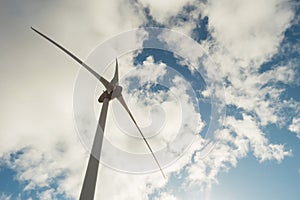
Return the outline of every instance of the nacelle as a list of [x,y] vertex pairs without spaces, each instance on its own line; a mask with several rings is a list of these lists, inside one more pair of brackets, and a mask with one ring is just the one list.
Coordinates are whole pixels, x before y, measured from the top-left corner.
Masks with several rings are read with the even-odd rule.
[[107,98],[110,100],[117,97],[121,96],[122,88],[122,87],[117,85],[117,87],[116,85],[111,93],[110,94],[107,90],[102,93],[98,100],[99,103],[102,103],[106,97]]

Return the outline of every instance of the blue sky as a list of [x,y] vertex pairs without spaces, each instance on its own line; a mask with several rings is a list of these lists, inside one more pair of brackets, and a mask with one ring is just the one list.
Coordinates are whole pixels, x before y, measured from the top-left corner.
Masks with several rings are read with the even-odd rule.
[[[192,38],[202,46],[209,59],[204,56],[200,64],[193,63],[196,68],[195,72],[181,62],[183,58],[170,52],[151,49],[120,55],[121,76],[130,78],[124,80],[124,85],[129,85],[132,77],[140,81],[146,76],[152,84],[164,77],[169,78],[174,86],[162,91],[155,83],[152,88],[142,87],[145,95],[153,95],[149,105],[155,105],[163,100],[156,96],[160,91],[171,105],[178,105],[177,99],[182,98],[190,118],[199,117],[197,140],[176,163],[164,169],[169,178],[163,183],[158,172],[136,175],[119,172],[101,165],[98,180],[96,199],[164,199],[168,200],[193,199],[227,200],[244,199],[282,199],[297,200],[300,195],[300,66],[300,4],[296,1],[269,0],[264,2],[228,0],[224,2],[212,1],[167,1],[163,3],[159,1],[113,1],[109,3],[92,1],[86,5],[78,1],[70,2],[51,2],[43,3],[29,0],[21,3],[12,1],[0,3],[0,26],[6,27],[0,39],[3,47],[0,51],[0,58],[2,62],[0,69],[0,90],[2,94],[0,124],[0,199],[77,199],[81,185],[88,157],[88,153],[79,139],[73,113],[73,93],[78,74],[84,73],[72,60],[30,31],[29,26],[35,26],[58,41],[83,59],[100,43],[120,33],[139,27],[152,26],[169,28]],[[207,83],[218,82],[224,83],[225,99],[220,90],[215,92],[216,98],[224,103],[227,112],[224,122],[214,135],[215,146],[206,157],[201,157],[201,150],[210,121],[212,95],[203,80]],[[138,101],[146,103],[134,110],[137,116],[147,116],[146,98],[139,96],[141,89],[125,92],[131,103]],[[197,105],[180,81],[176,83],[174,77],[165,72],[174,68],[195,91],[199,101]],[[176,42],[169,36],[162,36],[162,41],[176,49],[185,49],[190,56],[198,56],[199,52],[192,51],[185,41]],[[167,117],[174,115],[173,110],[165,105],[160,105]],[[107,124],[112,132],[117,130],[112,118]],[[111,77],[112,66],[104,72],[104,76]],[[123,144],[119,141],[113,144],[124,150]],[[141,150],[133,147],[128,152]],[[170,125],[166,121],[166,133]],[[107,136],[111,142],[115,136]],[[148,124],[146,119],[140,123]],[[154,146],[160,144],[152,141]]]

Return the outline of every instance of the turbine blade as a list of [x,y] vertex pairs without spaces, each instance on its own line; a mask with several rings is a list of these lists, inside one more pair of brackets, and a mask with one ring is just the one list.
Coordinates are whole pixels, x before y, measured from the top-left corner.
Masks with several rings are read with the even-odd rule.
[[112,84],[117,85],[118,85],[119,80],[118,75],[119,77],[118,72],[118,60],[116,59],[115,73],[113,79],[111,81]]
[[152,149],[149,144],[144,135],[137,124],[137,123],[134,118],[129,109],[122,95],[118,97],[117,98],[122,105],[125,109],[131,118],[135,125],[142,137],[151,153],[162,174],[165,179],[166,179],[166,177],[156,157]]
[[104,85],[107,90],[111,92],[113,89],[113,88],[112,84],[107,81],[106,79],[101,76],[86,64],[72,53],[56,42],[44,34],[35,29],[36,28],[31,27],[31,29],[44,38],[53,44],[67,54],[76,61],[87,70],[92,74]]

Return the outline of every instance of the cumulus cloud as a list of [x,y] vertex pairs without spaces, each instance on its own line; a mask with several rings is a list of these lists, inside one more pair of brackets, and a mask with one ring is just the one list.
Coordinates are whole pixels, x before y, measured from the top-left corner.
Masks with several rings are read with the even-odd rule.
[[42,192],[38,195],[39,199],[44,200],[55,199],[55,190],[53,189],[49,189],[47,190]]
[[[74,127],[72,101],[73,86],[79,67],[70,59],[31,31],[29,26],[34,26],[71,50],[83,59],[95,45],[112,35],[139,26],[144,20],[143,16],[136,17],[139,11],[134,9],[129,2],[123,2],[115,1],[108,4],[104,2],[91,2],[87,4],[77,1],[60,3],[56,2],[39,3],[27,1],[19,3],[5,2],[1,3],[0,25],[6,27],[0,39],[6,50],[1,49],[1,55],[2,65],[0,69],[1,79],[0,89],[3,96],[1,101],[0,128],[1,132],[0,139],[6,145],[1,145],[0,152],[2,163],[16,171],[16,180],[26,184],[24,190],[35,191],[45,187],[51,190],[52,186],[56,191],[51,194],[64,194],[69,197],[76,198],[82,182],[88,154],[77,138]],[[49,191],[40,193],[40,198],[49,198]],[[17,152],[21,153],[14,160],[9,158]],[[11,14],[17,12],[18,16]],[[57,187],[51,184],[57,183]]]
[[[197,2],[189,1],[140,1],[136,2],[128,1],[95,2],[86,5],[78,1],[72,2],[72,7],[68,4],[55,2],[13,5],[7,2],[2,4],[0,23],[5,28],[1,41],[4,47],[1,51],[1,60],[5,67],[1,67],[0,89],[2,93],[0,139],[5,145],[0,145],[0,156],[5,164],[17,172],[16,180],[27,183],[24,189],[28,191],[46,187],[46,191],[38,193],[41,199],[55,198],[53,194],[63,194],[72,198],[77,198],[83,177],[88,155],[74,134],[71,103],[74,80],[79,67],[74,67],[74,63],[44,41],[30,33],[28,29],[30,25],[36,25],[82,57],[99,42],[114,34],[139,26],[147,22],[143,9],[147,7],[152,18],[162,24],[188,34],[196,27],[196,19],[201,15],[209,18],[208,29],[212,37],[202,44],[214,62],[214,67],[208,63],[204,67],[206,72],[205,76],[212,81],[219,80],[226,82],[225,88],[226,98],[222,101],[241,110],[241,117],[227,116],[224,128],[216,133],[217,142],[211,152],[204,157],[199,151],[206,141],[200,136],[184,157],[180,158],[177,163],[166,169],[169,174],[176,173],[186,170],[187,174],[185,185],[189,186],[195,184],[204,189],[218,182],[218,174],[238,165],[238,160],[244,157],[250,152],[260,161],[273,160],[280,162],[292,153],[284,145],[270,143],[262,128],[270,124],[282,123],[282,110],[286,107],[296,105],[288,100],[281,102],[281,96],[285,89],[277,86],[278,81],[288,85],[295,80],[295,73],[289,65],[274,66],[270,70],[260,73],[261,64],[268,61],[277,53],[285,31],[290,26],[294,13],[288,2],[278,0],[256,1],[240,1],[236,0]],[[123,174],[102,166],[99,173],[96,198],[123,199],[148,199],[148,194],[167,184],[160,179],[160,174],[135,175]],[[163,62],[160,69],[152,67],[151,76],[143,74],[143,70],[136,74],[145,81],[158,81],[154,78],[163,73]],[[190,44],[182,44],[175,40],[165,37],[173,47],[185,48],[187,54],[199,54],[197,50],[188,48]],[[185,12],[183,7],[188,5],[195,7],[187,15],[187,21],[175,21],[176,16]],[[299,118],[294,118],[288,128],[300,138]],[[156,198],[167,199],[177,199],[173,195],[163,192]],[[186,107],[195,118],[200,116],[190,107]],[[11,199],[10,195],[1,194],[0,199]],[[176,86],[180,88],[182,84],[179,79],[175,79]],[[154,61],[149,57],[144,64],[150,64]],[[11,15],[18,10],[21,18]],[[59,183],[57,188],[52,188],[53,181]],[[200,131],[204,124],[196,124]],[[206,96],[212,95],[211,91],[205,91]],[[142,116],[143,112],[136,110],[137,115]],[[132,65],[132,59],[125,62]],[[194,126],[193,120],[187,126]],[[19,155],[12,159],[11,155]],[[9,16],[10,24],[6,23]]]
[[155,188],[159,188],[164,186],[166,182],[161,176],[159,172],[154,174],[136,175],[121,173],[110,169],[103,166],[101,166],[100,171],[98,178],[100,184],[97,185],[97,190],[96,199],[101,199],[109,197],[109,198],[114,200],[121,199],[148,199],[148,194],[152,192]]
[[164,192],[165,193],[161,193],[160,192],[159,197],[155,197],[154,200],[158,200],[162,199],[167,200],[176,200],[177,198],[171,194]]
[[[252,117],[243,114],[243,120],[237,120],[232,117],[227,117],[226,122],[231,131],[233,131],[238,135],[233,139],[236,141],[232,141],[239,150],[238,153],[243,152],[247,152],[249,145],[253,152],[253,153],[261,162],[266,160],[270,160],[274,159],[281,163],[285,156],[291,155],[289,151],[285,151],[284,146],[280,144],[279,145],[273,144],[269,144],[268,139],[264,135],[257,124]],[[246,143],[248,140],[249,144]]]
[[[209,28],[212,38],[206,41],[202,41],[203,46],[208,50],[210,57],[214,62],[213,64],[210,59],[204,66],[208,81],[224,81],[225,99],[226,105],[231,105],[238,109],[237,113],[242,115],[241,120],[236,116],[228,116],[225,120],[224,129],[219,131],[217,135],[218,142],[213,150],[208,156],[203,159],[197,159],[197,152],[195,155],[195,163],[191,163],[188,169],[189,174],[188,178],[190,183],[198,183],[200,187],[210,186],[214,183],[218,183],[217,178],[218,173],[236,166],[240,158],[244,157],[251,151],[260,162],[267,160],[276,160],[280,163],[286,156],[290,156],[292,152],[288,150],[281,144],[273,144],[269,142],[262,128],[269,124],[280,124],[284,119],[281,113],[286,108],[292,107],[292,100],[287,100],[291,105],[281,103],[281,96],[284,92],[284,88],[278,87],[278,83],[290,84],[295,81],[295,70],[288,64],[285,66],[275,66],[269,70],[264,72],[259,71],[261,64],[268,61],[278,52],[278,48],[284,36],[284,31],[291,25],[291,21],[293,17],[293,11],[289,5],[281,1],[266,1],[261,6],[258,2],[252,1],[229,1],[225,2],[210,1],[203,7],[199,8],[201,12],[209,17]],[[179,43],[167,36],[163,38],[168,41],[170,45],[174,45],[178,49],[184,49],[185,44]],[[208,90],[203,93],[207,96],[213,93]],[[269,22],[275,19],[275,27]],[[189,53],[197,55],[198,51]],[[219,98],[223,95],[215,95]]]
[[11,200],[11,196],[13,195],[9,195],[2,193],[1,192],[0,199],[3,200]]
[[296,137],[300,138],[300,118],[293,118],[292,123],[291,125],[290,123],[289,130],[293,132],[298,136]]
[[166,24],[170,19],[172,17],[177,15],[182,10],[185,5],[186,5],[193,1],[191,0],[187,1],[177,0],[168,0],[161,2],[163,1],[155,0],[151,1],[139,0],[139,1],[143,6],[144,7],[148,8],[150,12],[150,15],[158,22],[162,24]]
[[291,151],[286,150],[282,144],[273,144],[269,142],[252,117],[244,115],[242,120],[235,120],[234,117],[227,117],[225,121],[228,128],[219,131],[216,136],[218,141],[211,152],[204,158],[200,156],[201,154],[196,152],[194,156],[194,162],[189,165],[187,169],[189,176],[188,176],[185,184],[191,186],[196,184],[202,191],[212,187],[212,185],[218,183],[218,174],[221,172],[226,172],[232,167],[237,167],[239,159],[240,159],[246,156],[251,152],[261,162],[268,160],[276,160],[280,162],[287,156],[291,156]]
[[[204,11],[209,17],[209,28],[212,35],[212,40],[203,42],[203,45],[210,51],[210,57],[214,60],[218,67],[216,75],[216,68],[210,65],[206,65],[207,77],[214,79],[217,77],[225,82],[225,101],[227,105],[232,105],[241,110],[242,118],[238,119],[234,116],[228,116],[225,120],[224,129],[217,133],[218,142],[212,152],[205,159],[197,159],[197,153],[195,159],[195,164],[191,164],[188,170],[190,174],[187,178],[193,183],[198,183],[202,190],[206,186],[211,187],[212,184],[218,182],[217,175],[219,172],[224,171],[236,166],[240,158],[244,157],[251,151],[260,162],[267,160],[276,160],[280,162],[287,156],[291,156],[291,151],[286,149],[282,144],[273,144],[269,142],[261,128],[271,123],[276,124],[280,123],[282,119],[280,114],[286,105],[280,104],[280,96],[285,89],[277,87],[276,83],[281,82],[288,84],[295,80],[295,72],[288,66],[278,66],[261,74],[258,70],[261,64],[267,61],[278,52],[278,47],[283,38],[283,34],[287,27],[291,26],[291,20],[293,16],[293,12],[290,7],[283,2],[277,1],[265,1],[262,6],[258,2],[248,1],[229,1],[225,2],[209,1]],[[275,25],[270,28],[270,20],[276,18]]]
[[[293,11],[285,1],[277,0],[268,0],[263,2],[257,1],[248,1],[228,0],[226,1],[209,1],[204,11],[209,17],[209,26],[212,35],[218,44],[226,48],[235,60],[239,60],[238,64],[242,67],[246,67],[250,61],[254,61],[260,63],[268,59],[278,51],[278,47],[284,35],[283,34],[287,27],[288,28],[293,17]],[[259,67],[259,65],[255,65],[254,67]],[[228,71],[230,68],[228,65]]]

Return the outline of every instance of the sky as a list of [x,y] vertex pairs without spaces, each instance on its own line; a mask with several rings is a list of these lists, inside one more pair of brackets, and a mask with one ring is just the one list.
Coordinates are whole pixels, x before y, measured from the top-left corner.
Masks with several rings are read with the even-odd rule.
[[107,79],[112,78],[115,56],[119,61],[120,77],[125,99],[157,155],[168,178],[163,179],[145,145],[138,137],[128,117],[116,102],[112,102],[108,114],[103,152],[96,190],[95,199],[195,200],[278,199],[297,200],[300,195],[300,51],[300,5],[298,1],[269,0],[234,0],[212,1],[182,0],[148,1],[143,0],[79,1],[36,1],[32,0],[18,1],[0,1],[0,44],[0,93],[0,200],[15,199],[78,199],[89,155],[89,151],[101,105],[96,102],[104,88],[92,76],[66,55],[32,31],[31,26],[50,36],[84,60]]

